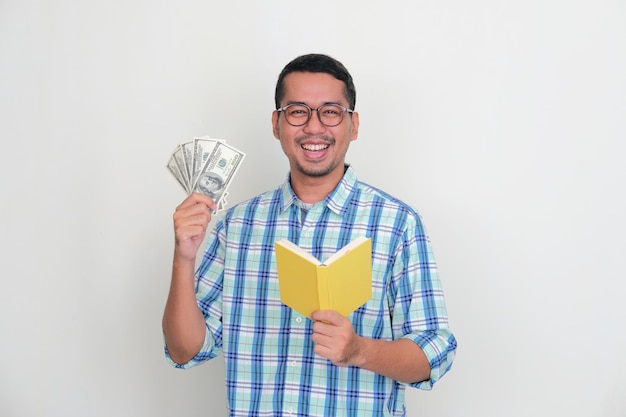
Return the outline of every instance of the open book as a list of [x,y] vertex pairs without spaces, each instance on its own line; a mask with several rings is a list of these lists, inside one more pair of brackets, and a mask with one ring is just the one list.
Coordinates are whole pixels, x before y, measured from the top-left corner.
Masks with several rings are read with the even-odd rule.
[[354,240],[332,255],[322,263],[308,252],[288,240],[275,241],[276,258],[281,301],[308,318],[312,312],[322,309],[334,310],[345,316],[349,315],[356,309],[369,300],[372,295],[372,272],[371,268],[372,256],[371,238],[359,237]]

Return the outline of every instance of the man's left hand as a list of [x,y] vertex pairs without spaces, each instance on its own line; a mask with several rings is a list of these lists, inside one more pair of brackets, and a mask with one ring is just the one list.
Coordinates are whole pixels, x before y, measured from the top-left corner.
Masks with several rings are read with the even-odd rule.
[[336,365],[340,366],[357,365],[362,341],[362,338],[355,333],[351,322],[347,318],[336,312],[331,310],[319,310],[311,314],[311,319],[314,320],[312,340],[315,344],[314,352],[318,355],[328,359]]

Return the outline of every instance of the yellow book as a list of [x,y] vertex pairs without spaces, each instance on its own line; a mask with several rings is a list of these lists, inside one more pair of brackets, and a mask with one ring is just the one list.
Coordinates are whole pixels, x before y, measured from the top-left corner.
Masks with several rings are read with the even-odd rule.
[[370,299],[372,295],[372,272],[371,268],[372,256],[371,239],[360,236],[329,257],[326,261],[321,262],[308,252],[286,239],[275,242],[276,258],[280,292],[281,302],[308,317],[316,310],[334,310],[345,316],[351,313]]

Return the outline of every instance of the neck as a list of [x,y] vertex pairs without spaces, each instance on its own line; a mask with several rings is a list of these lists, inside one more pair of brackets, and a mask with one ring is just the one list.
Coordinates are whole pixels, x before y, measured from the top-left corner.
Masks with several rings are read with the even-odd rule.
[[312,204],[320,201],[326,198],[337,186],[343,176],[344,170],[339,170],[320,177],[316,177],[308,176],[297,171],[292,170],[290,174],[290,181],[292,189],[301,201]]

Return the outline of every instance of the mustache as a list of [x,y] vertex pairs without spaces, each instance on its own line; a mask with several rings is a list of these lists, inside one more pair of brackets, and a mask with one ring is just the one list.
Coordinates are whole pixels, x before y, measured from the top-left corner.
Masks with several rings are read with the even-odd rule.
[[303,142],[314,139],[316,140],[320,140],[328,144],[334,144],[335,140],[333,136],[327,135],[302,135],[295,138],[296,144],[300,145]]

